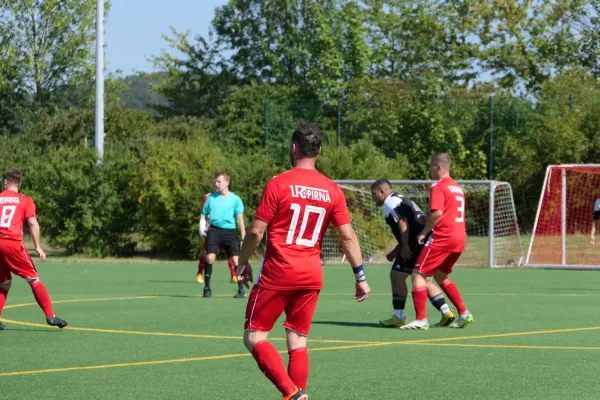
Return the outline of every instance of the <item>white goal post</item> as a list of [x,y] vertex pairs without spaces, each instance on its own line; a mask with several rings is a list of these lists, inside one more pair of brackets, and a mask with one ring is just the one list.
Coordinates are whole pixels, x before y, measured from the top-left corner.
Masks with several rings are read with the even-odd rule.
[[[466,204],[467,246],[458,263],[459,266],[486,266],[490,267],[521,266],[523,259],[523,252],[511,186],[506,182],[479,180],[458,180],[465,193]],[[371,199],[370,186],[376,180],[335,180],[344,191],[353,226],[358,236],[365,262],[376,263],[388,263],[384,256],[395,247],[396,242],[383,217],[383,209],[375,204]],[[390,180],[393,190],[409,198],[422,208],[424,212],[429,212],[429,191],[433,180]],[[344,257],[334,229],[329,229],[322,243],[323,263],[341,263]]]
[[595,210],[596,202],[600,197],[600,164],[562,164],[560,165],[548,165],[539,201],[533,230],[527,253],[524,268],[535,268],[564,269],[570,270],[579,269],[600,269],[600,242],[592,244],[590,240],[591,231],[593,222],[600,213]]

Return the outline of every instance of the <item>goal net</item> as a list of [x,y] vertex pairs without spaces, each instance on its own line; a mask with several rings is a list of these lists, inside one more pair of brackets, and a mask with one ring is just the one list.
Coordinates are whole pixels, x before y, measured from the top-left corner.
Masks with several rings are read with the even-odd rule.
[[595,200],[600,199],[600,165],[591,164],[587,165],[548,165],[536,215],[535,223],[524,266],[531,267],[577,269],[600,269],[600,244],[591,245],[589,238],[592,226]]
[[[465,193],[466,203],[467,242],[465,250],[458,263],[459,266],[480,266],[498,267],[522,264],[523,254],[511,186],[507,182],[484,181],[458,181]],[[370,187],[373,181],[362,181],[342,180],[337,182],[345,194],[354,229],[358,237],[365,262],[376,263],[388,263],[384,256],[395,247],[397,243],[383,217],[383,208],[376,205],[371,198]],[[393,190],[411,199],[426,213],[429,209],[429,195],[431,184],[436,181],[391,181]],[[339,241],[334,229],[330,229],[324,238],[322,246],[323,263],[339,263],[343,261],[343,255]]]

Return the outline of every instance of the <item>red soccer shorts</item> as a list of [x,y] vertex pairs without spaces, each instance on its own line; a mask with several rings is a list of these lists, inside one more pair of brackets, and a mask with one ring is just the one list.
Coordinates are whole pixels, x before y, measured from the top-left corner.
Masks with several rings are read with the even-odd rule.
[[426,245],[422,250],[415,264],[414,271],[415,271],[427,276],[432,276],[437,269],[447,274],[451,274],[453,267],[458,260],[462,253],[463,252],[453,252],[442,249],[444,248],[435,247]]
[[308,336],[316,307],[320,290],[312,289],[286,290],[277,290],[264,288],[254,284],[247,305],[244,329],[249,330],[269,332],[284,311],[286,315],[286,320],[283,326],[304,336]]
[[0,240],[0,283],[11,280],[11,273],[12,273],[26,279],[31,279],[38,278],[39,276],[32,259],[29,254],[23,242],[19,241],[4,240]]

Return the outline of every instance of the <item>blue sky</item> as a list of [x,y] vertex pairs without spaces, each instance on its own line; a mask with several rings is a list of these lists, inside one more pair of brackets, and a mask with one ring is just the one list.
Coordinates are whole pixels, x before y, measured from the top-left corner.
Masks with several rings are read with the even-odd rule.
[[162,34],[169,34],[171,25],[179,31],[190,30],[192,36],[199,34],[208,35],[210,24],[216,7],[226,4],[227,0],[113,0],[105,25],[106,63],[109,72],[122,71],[123,75],[129,75],[138,71],[152,72],[152,63],[147,59],[155,55],[159,55],[162,49],[166,49],[167,45],[162,38]]

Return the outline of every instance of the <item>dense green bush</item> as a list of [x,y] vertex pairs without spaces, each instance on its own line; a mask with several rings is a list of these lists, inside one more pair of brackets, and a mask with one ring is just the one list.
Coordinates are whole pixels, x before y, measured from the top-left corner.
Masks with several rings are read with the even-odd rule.
[[131,200],[128,183],[135,169],[135,159],[123,149],[108,148],[104,163],[100,168],[97,163],[97,157],[92,149],[82,146],[54,148],[46,154],[32,160],[26,176],[26,193],[32,196],[37,203],[38,213],[43,235],[48,238],[51,245],[61,248],[68,254],[81,253],[91,256],[99,256],[131,254],[135,246],[128,235],[135,224],[136,212],[135,204]]
[[[202,197],[211,190],[214,171],[223,170],[232,175],[231,188],[244,202],[246,224],[250,223],[266,182],[275,175],[289,168],[289,140],[294,127],[301,120],[316,121],[324,131],[325,140],[317,168],[332,179],[427,179],[427,157],[435,151],[448,151],[454,158],[453,176],[464,179],[486,179],[489,175],[490,101],[485,90],[456,90],[447,98],[427,98],[411,87],[390,80],[365,80],[350,84],[342,109],[342,146],[337,144],[335,107],[312,99],[300,100],[297,88],[250,85],[235,90],[221,107],[217,119],[178,116],[159,120],[145,112],[112,106],[106,109],[106,143],[103,164],[99,165],[92,145],[94,114],[92,109],[70,109],[39,115],[36,123],[25,128],[21,135],[0,135],[0,157],[4,167],[18,167],[24,172],[22,191],[36,200],[43,236],[52,245],[70,254],[81,253],[93,256],[124,255],[142,251],[152,254],[180,258],[195,257],[202,244],[197,230]],[[498,93],[494,99],[494,178],[512,184],[521,229],[525,231],[531,228],[546,165],[554,163],[577,163],[596,162],[600,152],[600,91],[574,72],[546,83],[535,100]],[[354,221],[356,229],[367,232],[379,245],[380,220],[361,216]],[[270,133],[267,152],[264,144],[265,98],[270,98]],[[360,207],[368,207],[367,198],[354,201]]]

